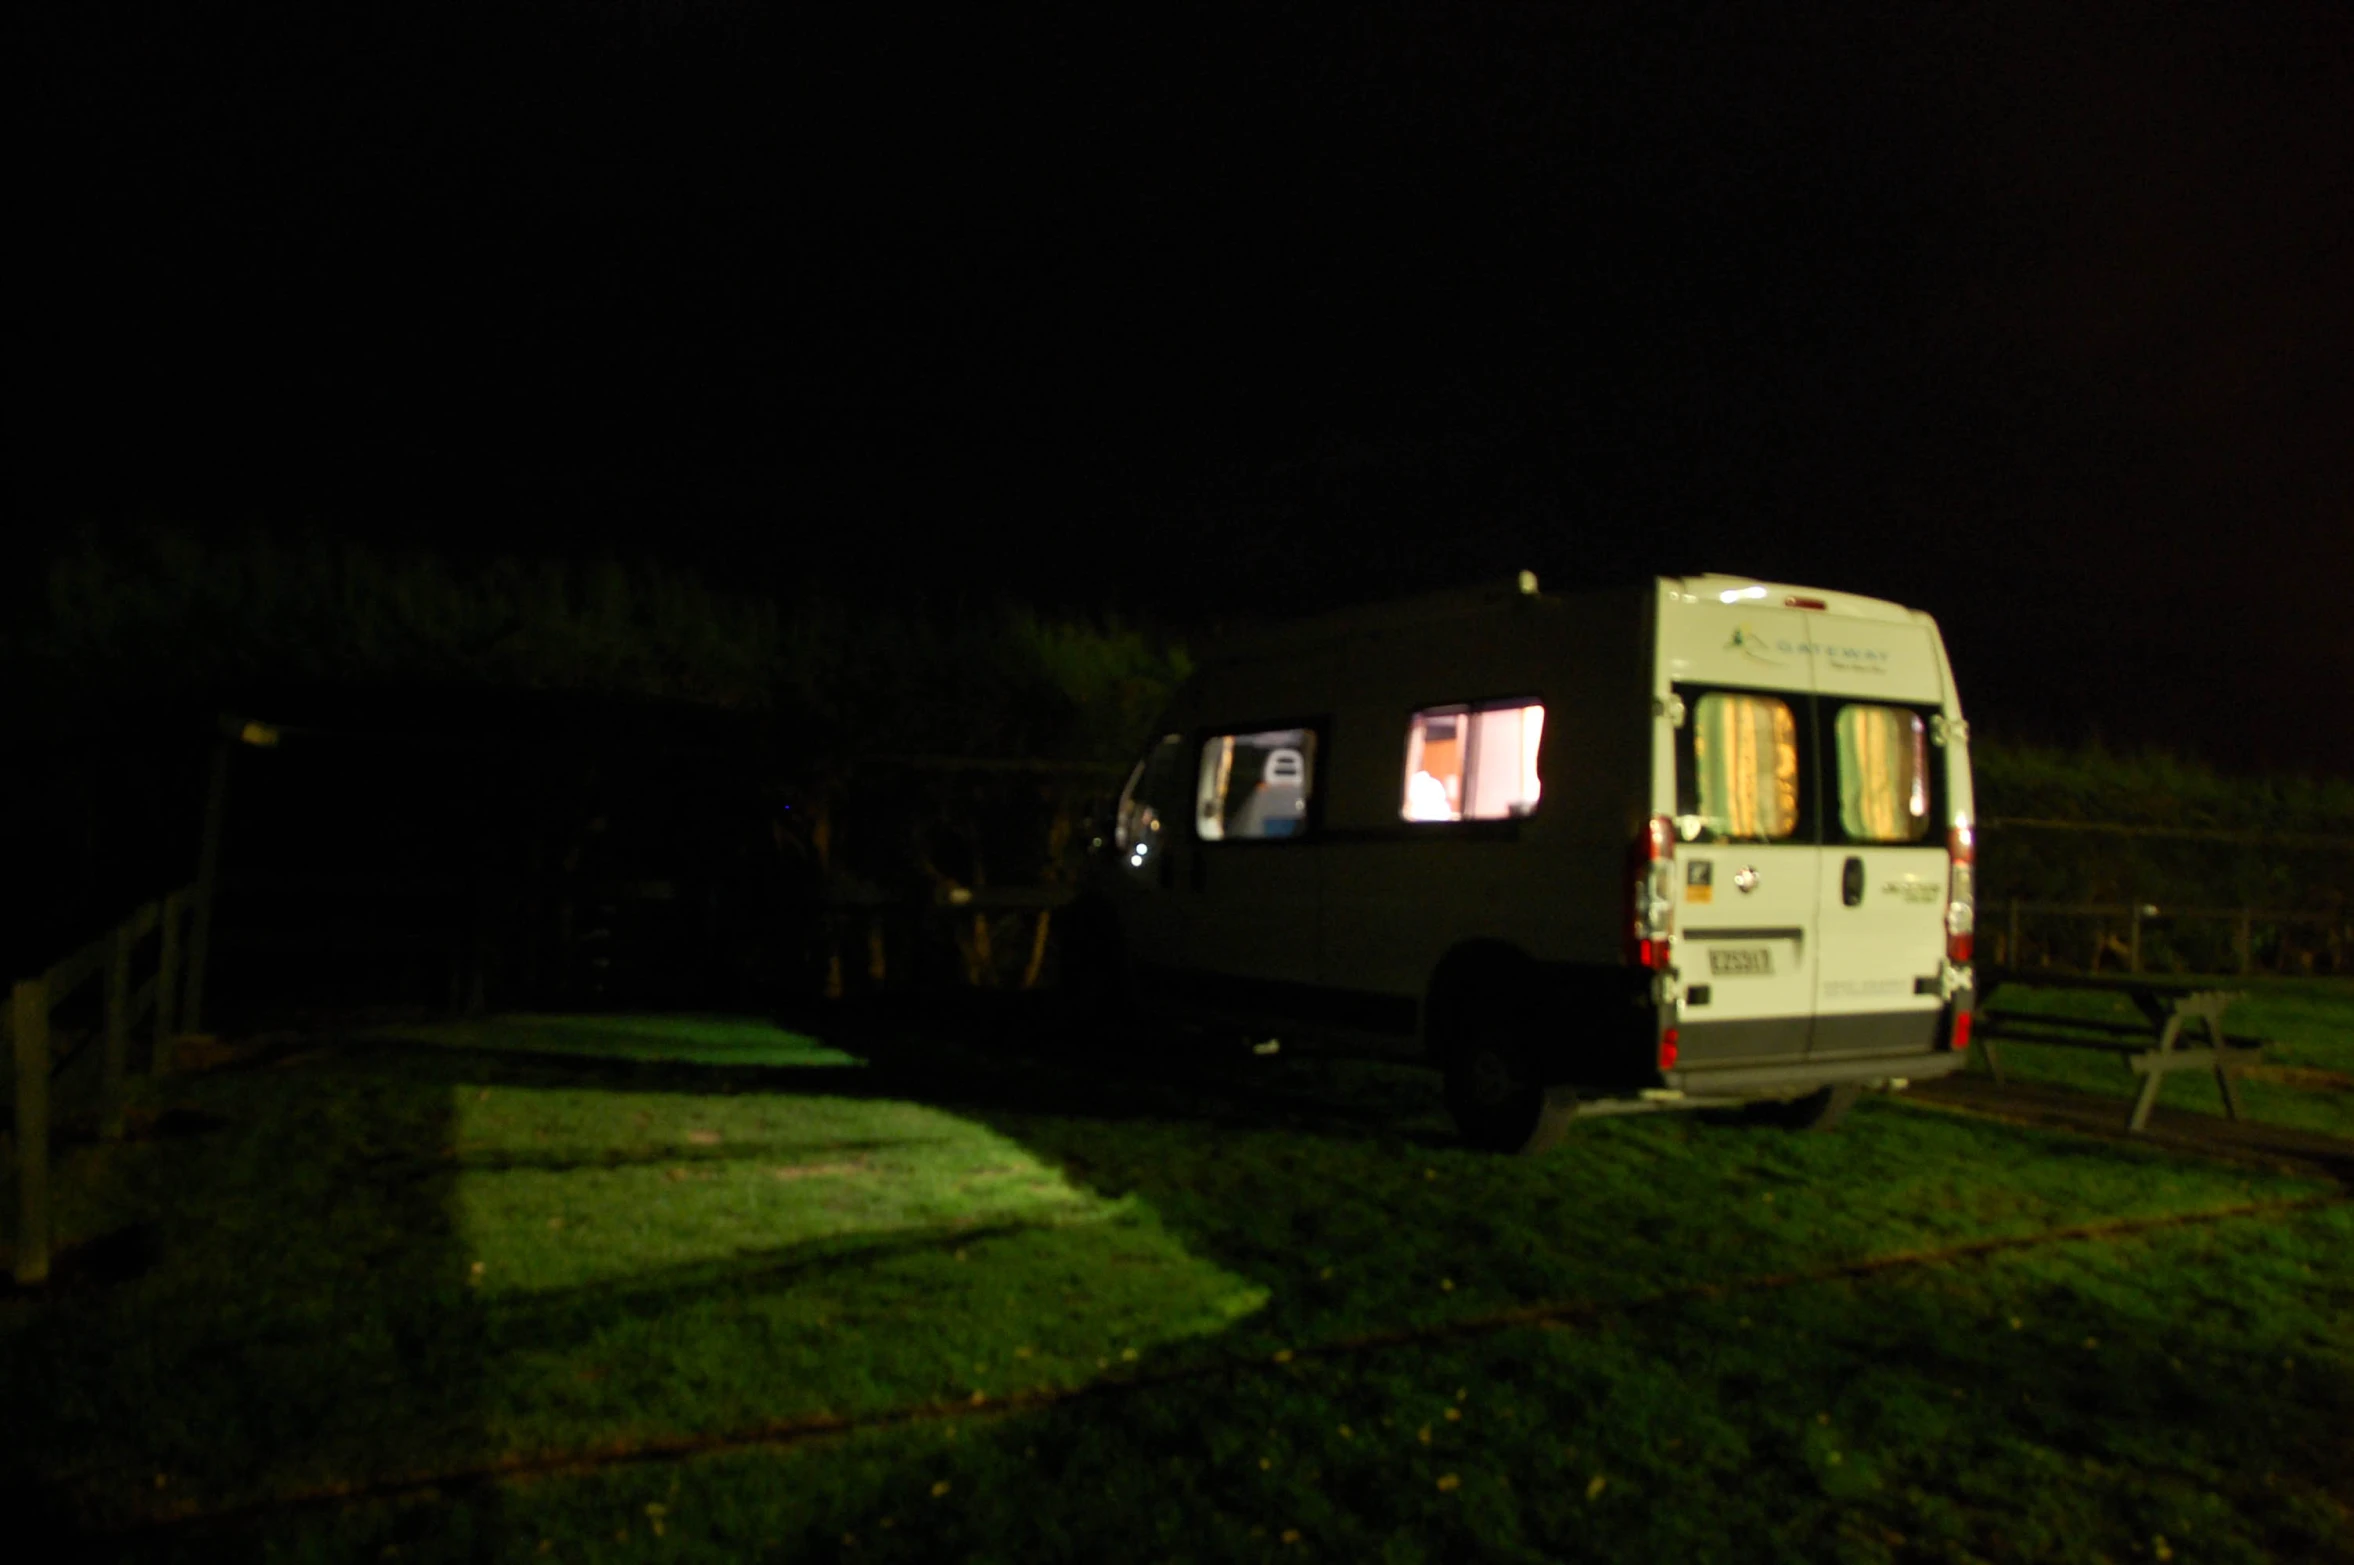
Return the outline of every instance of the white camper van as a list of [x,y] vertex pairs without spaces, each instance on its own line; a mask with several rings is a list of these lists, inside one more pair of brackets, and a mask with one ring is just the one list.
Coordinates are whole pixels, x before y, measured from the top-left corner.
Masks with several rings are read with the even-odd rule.
[[1544,595],[1526,572],[1517,583],[1328,615],[1214,651],[1179,692],[1129,779],[1100,847],[1072,946],[1103,992],[1269,1034],[1389,1041],[1443,1067],[1449,1106],[1470,1141],[1499,1149],[1539,1150],[1578,1115],[1737,1104],[1753,1116],[1795,1126],[1832,1123],[1864,1088],[1940,1076],[1962,1065],[1971,1006],[1972,802],[1966,731],[1944,648],[1930,616],[1886,601],[1735,576],[1664,577],[1627,589]]

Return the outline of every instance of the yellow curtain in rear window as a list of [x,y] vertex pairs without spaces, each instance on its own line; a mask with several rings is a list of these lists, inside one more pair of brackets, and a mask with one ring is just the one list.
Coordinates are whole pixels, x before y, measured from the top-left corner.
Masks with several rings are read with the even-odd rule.
[[1918,714],[1902,708],[1856,704],[1841,708],[1836,721],[1841,823],[1849,840],[1888,843],[1919,841],[1929,828],[1924,724]]
[[1715,692],[1700,698],[1694,716],[1694,759],[1700,813],[1710,832],[1734,838],[1777,840],[1790,836],[1796,828],[1798,811],[1798,750],[1795,719],[1786,702],[1770,697]]

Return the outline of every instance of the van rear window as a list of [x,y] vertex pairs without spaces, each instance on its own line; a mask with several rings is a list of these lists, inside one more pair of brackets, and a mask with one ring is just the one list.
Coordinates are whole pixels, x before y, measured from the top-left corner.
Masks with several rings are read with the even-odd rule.
[[1932,808],[1927,726],[1921,714],[1905,708],[1855,703],[1840,707],[1834,722],[1841,827],[1847,841],[1870,843],[1920,842],[1930,833]]
[[1297,837],[1305,833],[1314,782],[1315,732],[1307,727],[1210,735],[1203,745],[1198,776],[1196,811],[1197,836],[1210,841]]
[[1401,814],[1407,821],[1422,822],[1509,818],[1530,814],[1539,799],[1538,761],[1545,713],[1540,702],[1514,702],[1479,706],[1457,705],[1414,712],[1410,723]]
[[1791,839],[1800,826],[1800,746],[1797,720],[1789,703],[1775,696],[1737,692],[1713,692],[1699,696],[1690,714],[1690,775],[1685,781],[1691,810],[1679,832],[1686,837],[1770,841]]

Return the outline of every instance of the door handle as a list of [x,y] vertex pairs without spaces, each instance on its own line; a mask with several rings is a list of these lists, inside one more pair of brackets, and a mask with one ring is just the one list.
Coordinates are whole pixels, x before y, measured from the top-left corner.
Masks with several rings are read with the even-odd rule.
[[1842,878],[1842,896],[1844,905],[1850,907],[1858,906],[1863,899],[1865,888],[1865,876],[1864,863],[1860,856],[1849,856],[1844,862]]

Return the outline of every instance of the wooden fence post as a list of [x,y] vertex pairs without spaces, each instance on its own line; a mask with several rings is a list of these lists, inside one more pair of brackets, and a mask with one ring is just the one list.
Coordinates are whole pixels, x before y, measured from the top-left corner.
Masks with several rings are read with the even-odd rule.
[[2004,956],[2004,964],[2015,969],[2024,965],[2021,949],[2021,900],[2015,896],[2010,899],[2006,948]]
[[2244,976],[2252,973],[2252,911],[2243,907],[2237,914],[2236,939],[2239,973]]
[[2143,969],[2141,960],[2143,905],[2136,901],[2131,905],[2129,930],[2128,971],[2137,974]]
[[181,924],[186,909],[183,891],[175,891],[166,896],[162,904],[159,965],[156,980],[153,1060],[151,1070],[160,1075],[171,1068],[171,1047],[176,1028],[179,969],[182,955]]
[[185,979],[182,989],[184,1027],[189,1032],[200,1031],[217,891],[231,748],[232,742],[225,737],[215,741],[207,796],[197,884],[194,893],[194,917],[189,940]]
[[130,1020],[130,967],[132,947],[128,924],[121,924],[108,937],[108,958],[104,983],[104,1021],[99,1128],[102,1141],[120,1141],[124,1128],[124,1102]]
[[19,1203],[13,1262],[14,1282],[24,1287],[45,1282],[49,1271],[49,1106],[50,1062],[48,985],[45,977],[16,982],[11,996],[16,1074],[15,1117]]

